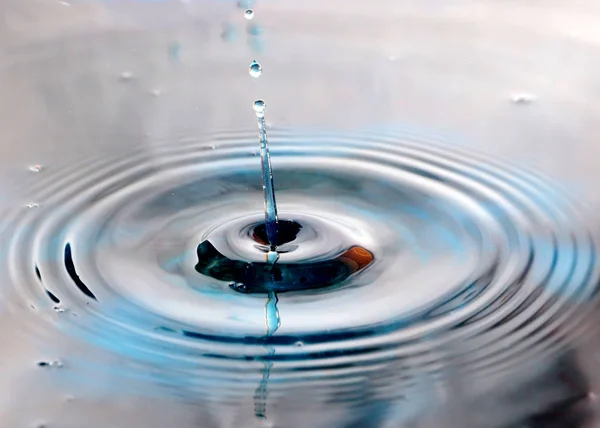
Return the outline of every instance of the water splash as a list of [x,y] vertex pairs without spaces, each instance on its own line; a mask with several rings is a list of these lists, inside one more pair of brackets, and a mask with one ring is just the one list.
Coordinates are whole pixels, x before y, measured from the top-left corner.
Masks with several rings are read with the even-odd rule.
[[244,15],[245,19],[250,20],[252,20],[254,17],[254,11],[251,9],[247,9],[244,13]]
[[267,237],[272,247],[276,246],[277,238],[278,218],[270,156],[268,145],[265,121],[265,113],[266,103],[262,100],[255,100],[253,107],[257,117],[259,133],[261,164],[264,199],[265,220]]

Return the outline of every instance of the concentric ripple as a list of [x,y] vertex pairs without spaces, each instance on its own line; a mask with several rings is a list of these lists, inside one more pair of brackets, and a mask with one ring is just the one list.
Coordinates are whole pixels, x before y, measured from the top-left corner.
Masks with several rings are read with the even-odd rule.
[[279,294],[277,305],[281,324],[275,335],[266,335],[266,295],[237,293],[228,284],[197,272],[197,246],[211,234],[219,236],[219,250],[230,257],[251,262],[259,253],[247,230],[261,220],[263,206],[259,162],[253,151],[256,140],[252,132],[212,136],[203,141],[143,149],[125,158],[94,160],[59,171],[36,174],[27,198],[40,204],[37,209],[24,208],[5,214],[0,233],[5,246],[3,299],[12,311],[22,311],[34,302],[37,316],[43,318],[58,308],[78,315],[60,320],[65,331],[85,341],[146,362],[165,361],[213,370],[211,375],[224,379],[236,372],[238,382],[255,382],[255,376],[242,377],[252,362],[268,361],[281,377],[306,382],[331,380],[340,373],[372,370],[391,360],[429,354],[425,364],[434,370],[450,358],[469,370],[500,369],[557,351],[585,325],[598,291],[597,233],[589,225],[587,211],[558,191],[554,184],[534,174],[420,141],[418,136],[404,134],[304,135],[283,131],[270,133],[280,217],[316,225],[296,242],[297,249],[280,255],[290,263],[324,259],[356,244],[373,252],[374,262],[358,275],[349,277],[341,287]]

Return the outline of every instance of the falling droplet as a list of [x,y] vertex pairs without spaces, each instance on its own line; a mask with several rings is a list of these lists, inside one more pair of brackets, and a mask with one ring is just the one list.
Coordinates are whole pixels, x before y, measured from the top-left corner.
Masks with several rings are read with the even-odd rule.
[[31,165],[29,166],[29,170],[32,172],[36,172],[36,173],[41,171],[43,167],[41,165],[35,164],[37,165]]
[[254,11],[251,9],[247,9],[244,14],[244,17],[248,20],[249,20],[253,19],[254,15]]
[[257,78],[261,76],[262,72],[262,68],[260,64],[256,61],[254,61],[250,64],[249,69],[249,73],[253,78]]
[[26,205],[28,209],[29,208],[31,209],[35,208],[38,208],[39,206],[39,204],[37,203],[30,203]]
[[133,77],[133,73],[129,71],[125,71],[121,73],[121,80],[126,81],[128,81],[132,79]]
[[264,117],[264,113],[266,105],[264,101],[259,99],[254,102],[253,107],[256,114],[258,118]]

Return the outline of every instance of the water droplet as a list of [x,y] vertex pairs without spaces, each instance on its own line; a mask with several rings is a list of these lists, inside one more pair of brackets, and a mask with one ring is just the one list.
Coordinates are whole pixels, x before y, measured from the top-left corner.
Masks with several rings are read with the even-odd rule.
[[258,99],[260,100],[256,100],[253,105],[254,110],[256,113],[257,117],[264,117],[264,111],[266,107],[266,103],[262,100]]
[[64,313],[66,309],[58,306],[54,306],[54,308],[52,308],[56,311],[54,312],[60,313]]
[[124,71],[123,73],[122,71],[120,78],[124,81],[128,81],[132,79],[133,77],[133,73],[129,71]]
[[37,203],[29,203],[25,206],[28,206],[26,207],[31,209],[35,208],[38,208],[39,206],[39,204]]
[[515,104],[524,105],[531,104],[534,100],[535,97],[531,94],[523,93],[519,94],[516,94],[511,97],[511,101]]
[[31,172],[39,172],[41,171],[43,167],[41,165],[35,164],[37,165],[31,165],[28,167]]
[[249,69],[249,74],[254,78],[258,78],[262,73],[262,68],[260,64],[256,61],[254,61],[250,64]]
[[211,150],[215,150],[216,149],[216,145],[211,145],[210,148]]
[[301,341],[297,341],[295,344],[296,347],[303,347],[304,345],[305,344]]
[[251,9],[247,9],[244,14],[244,17],[248,20],[249,20],[253,19],[254,15],[254,11]]
[[41,361],[36,364],[40,367],[45,367],[49,366],[49,363],[44,361]]

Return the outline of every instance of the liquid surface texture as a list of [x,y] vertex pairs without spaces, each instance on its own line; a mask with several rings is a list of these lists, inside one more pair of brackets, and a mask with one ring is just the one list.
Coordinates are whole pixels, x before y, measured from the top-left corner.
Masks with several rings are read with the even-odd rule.
[[[600,10],[594,0],[504,1],[345,1],[164,0],[63,1],[3,0],[0,24],[0,335],[0,427],[49,428],[591,428],[599,425],[600,335],[597,256],[599,199],[598,92]],[[265,99],[264,124],[269,136],[279,228],[274,252],[267,237],[256,116],[251,103]],[[197,249],[207,241],[219,254],[200,258]],[[265,70],[258,79],[249,75],[253,59]]]
[[[184,386],[217,405],[251,400],[255,409],[246,416],[263,415],[262,422],[286,417],[277,411],[277,403],[310,389],[333,398],[347,390],[344,402],[395,407],[415,388],[434,387],[436,377],[449,366],[466,376],[484,377],[515,367],[529,367],[560,355],[567,334],[589,328],[589,316],[598,291],[597,232],[584,228],[586,211],[542,177],[468,154],[419,143],[407,135],[306,135],[296,132],[273,132],[280,214],[286,226],[276,266],[292,290],[259,280],[267,263],[261,179],[256,156],[251,155],[252,133],[217,135],[204,142],[164,147],[154,159],[139,155],[90,163],[85,171],[75,168],[33,175],[31,197],[41,202],[37,210],[18,209],[4,213],[1,232],[5,244],[2,296],[13,315],[36,326],[57,315],[56,324],[44,324],[97,351],[75,364],[94,364],[97,370],[115,370],[111,364],[93,357],[106,352],[131,364],[119,372],[132,382],[160,382],[166,389]],[[316,287],[296,279],[339,257],[347,258],[334,287]],[[253,269],[217,269],[220,259],[241,260]],[[43,360],[39,368],[67,370],[68,366]],[[364,400],[365,390],[380,398]]]

